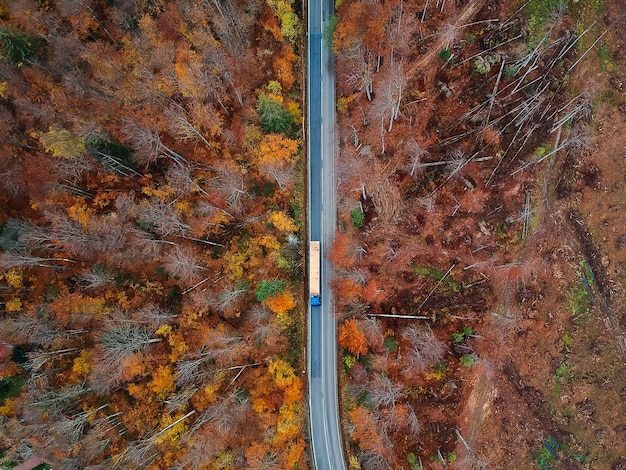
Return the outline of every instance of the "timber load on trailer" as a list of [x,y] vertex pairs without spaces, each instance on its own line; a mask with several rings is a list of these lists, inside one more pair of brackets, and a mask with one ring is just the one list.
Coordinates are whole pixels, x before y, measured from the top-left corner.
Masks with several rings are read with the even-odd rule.
[[321,284],[320,279],[320,241],[310,241],[309,248],[309,286],[310,304],[313,306],[319,306],[321,303],[321,295],[320,288]]

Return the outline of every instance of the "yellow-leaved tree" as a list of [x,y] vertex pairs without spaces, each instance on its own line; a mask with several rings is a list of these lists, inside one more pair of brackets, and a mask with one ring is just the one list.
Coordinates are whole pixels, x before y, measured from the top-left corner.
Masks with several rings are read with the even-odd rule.
[[259,146],[259,169],[261,173],[269,179],[274,179],[282,191],[293,184],[295,170],[294,166],[298,153],[299,143],[280,134],[268,134],[261,142]]
[[269,215],[269,220],[272,225],[277,229],[283,232],[294,232],[298,230],[297,224],[286,214],[282,211],[272,211]]
[[153,373],[152,380],[150,383],[150,390],[157,395],[159,399],[164,399],[167,395],[175,390],[174,376],[171,367],[162,365],[158,367],[156,371]]
[[86,152],[86,148],[84,139],[73,134],[69,131],[65,129],[56,130],[51,128],[47,133],[40,135],[39,139],[45,150],[47,152],[58,158],[72,158],[82,155]]

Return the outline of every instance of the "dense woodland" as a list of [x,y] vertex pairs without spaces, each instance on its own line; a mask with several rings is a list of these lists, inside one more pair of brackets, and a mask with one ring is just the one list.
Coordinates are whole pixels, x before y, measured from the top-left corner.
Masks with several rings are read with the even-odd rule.
[[[337,14],[327,32],[336,57],[338,119],[341,139],[338,156],[339,222],[332,255],[336,268],[334,284],[339,320],[338,341],[343,350],[342,371],[346,440],[351,469],[494,468],[607,468],[620,457],[623,429],[616,427],[598,444],[599,429],[612,429],[609,421],[574,431],[591,389],[575,391],[573,346],[589,331],[608,331],[602,322],[587,331],[581,325],[593,298],[617,339],[611,348],[625,339],[626,316],[608,308],[621,283],[609,281],[607,257],[602,255],[574,202],[600,184],[600,170],[589,158],[611,157],[620,164],[619,150],[591,155],[600,123],[591,124],[595,113],[607,109],[623,126],[623,86],[616,76],[624,51],[624,16],[617,2],[531,0],[514,2],[480,0],[460,1],[346,0],[337,2]],[[620,402],[622,372],[614,372],[606,380],[594,411]],[[605,360],[618,370],[625,350]],[[590,368],[584,346],[579,368]],[[624,279],[624,265],[613,268],[617,279]],[[612,208],[623,207],[623,193]],[[619,404],[611,413],[624,413]]]
[[303,31],[296,6],[288,0],[171,0],[1,0],[0,5],[0,335],[2,342],[0,449],[5,461],[55,464],[54,468],[304,469],[302,351],[303,184],[301,166],[301,44]]

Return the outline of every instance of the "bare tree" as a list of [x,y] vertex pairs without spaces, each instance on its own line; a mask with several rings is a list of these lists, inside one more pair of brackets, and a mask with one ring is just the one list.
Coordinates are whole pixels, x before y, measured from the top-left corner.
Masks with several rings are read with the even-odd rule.
[[[46,322],[39,319],[24,315],[21,315],[15,319],[5,316],[0,322],[0,336],[6,341],[10,340],[13,344],[33,343],[38,344],[47,343],[49,339],[53,338],[56,334],[56,328],[49,328],[50,325]],[[54,331],[51,336],[49,332],[51,329]],[[43,331],[39,331],[43,326]],[[43,338],[41,334],[43,332]]]
[[413,408],[409,405],[409,411],[407,417],[407,433],[411,436],[415,438],[420,434],[421,430],[421,425],[415,412]]
[[168,397],[165,401],[167,405],[168,412],[173,413],[187,407],[191,399],[196,392],[197,394],[198,388],[191,386],[193,387],[188,387]]
[[159,453],[152,439],[146,438],[148,439],[141,439],[130,442],[123,452],[118,457],[118,464],[123,463],[127,465],[127,468],[146,468],[155,460]]
[[57,212],[45,212],[46,219],[50,222],[50,226],[31,225],[29,224],[21,239],[26,242],[26,246],[36,249],[43,250],[48,250],[57,249],[61,246],[74,253],[83,254],[90,245],[92,240],[85,231],[81,224],[69,218],[66,214]]
[[414,139],[412,137],[405,145],[404,149],[410,158],[409,166],[410,170],[410,176],[414,176],[417,169],[430,164],[426,163],[422,163],[422,159],[430,155],[429,151],[420,144]]
[[178,316],[170,311],[158,307],[153,305],[147,305],[133,312],[133,318],[137,321],[148,326],[150,328],[157,328],[166,323],[170,322]]
[[376,373],[367,385],[368,397],[374,408],[380,411],[381,407],[394,408],[397,401],[404,396],[402,388],[400,385],[393,383],[389,377],[380,373]]
[[364,451],[359,456],[359,461],[363,470],[391,470],[392,467],[387,459],[382,455],[372,451]]
[[200,142],[204,143],[207,147],[211,147],[210,143],[199,130],[190,121],[185,112],[181,109],[171,109],[166,112],[166,116],[173,126],[172,130],[174,135],[178,138],[185,141]]
[[550,132],[554,132],[566,123],[572,121],[575,117],[579,117],[584,120],[588,120],[591,118],[593,110],[593,97],[589,91],[586,90],[578,95],[565,105],[555,111],[548,118],[558,115],[560,113],[564,113],[553,125]]
[[211,405],[199,416],[194,424],[194,428],[198,428],[207,423],[212,423],[212,426],[220,435],[225,436],[232,434],[242,425],[248,412],[251,408],[249,401],[246,399],[239,399],[241,390],[236,389],[227,396],[219,398],[216,402]]
[[129,244],[132,248],[132,256],[129,257],[128,252],[123,252],[119,253],[118,260],[120,262],[126,262],[130,261],[134,262],[138,258],[154,259],[162,256],[165,247],[174,246],[174,242],[166,240],[162,240],[153,235],[138,229],[132,229],[128,231]]
[[87,258],[93,258],[95,254],[109,254],[121,251],[126,243],[126,233],[130,226],[124,218],[113,216],[106,216],[90,219],[86,227],[71,219],[65,213],[47,212],[46,216],[52,227],[33,227],[25,237],[30,246],[39,247],[43,249],[50,249],[61,246],[71,253]]
[[376,318],[366,317],[361,323],[362,329],[366,337],[368,345],[375,352],[382,352],[384,345],[384,337],[382,329],[380,322]]
[[[99,423],[95,424],[97,425],[90,426],[89,430],[85,436],[81,439],[79,457],[85,462],[89,462],[95,459],[112,443],[112,439],[106,436],[107,432],[112,428]],[[105,470],[111,467],[111,461],[105,460],[100,464],[96,464],[96,466],[91,466],[83,465],[84,470]]]
[[36,349],[27,353],[27,361],[25,365],[25,369],[31,372],[37,372],[48,363],[58,358],[66,355],[73,354],[79,350],[79,348],[69,348],[53,351],[44,351],[40,349]]
[[237,170],[228,166],[221,166],[214,169],[218,176],[211,182],[213,187],[226,201],[228,206],[236,210],[242,210],[242,198],[246,195],[244,178],[242,174]]
[[579,122],[576,122],[569,131],[565,140],[565,143],[569,152],[578,157],[587,154],[591,149],[589,135],[586,128],[586,125]]
[[58,421],[54,422],[54,428],[57,433],[67,439],[71,445],[78,443],[82,439],[89,421],[91,417],[101,410],[107,407],[109,404],[104,404],[93,410],[89,411],[83,411],[76,414],[71,417],[64,416]]
[[377,93],[369,109],[369,114],[373,122],[380,121],[380,131],[382,148],[381,152],[385,154],[385,134],[391,132],[393,128],[393,124],[399,115],[401,101],[403,96],[405,85],[405,79],[402,64],[400,60],[395,67],[389,69],[386,75],[381,81],[380,87],[381,91]]
[[196,428],[194,427],[193,432],[187,440],[185,450],[178,457],[178,463],[181,468],[193,470],[200,470],[208,466],[217,452],[223,447],[223,440],[221,436],[208,426]]
[[[0,179],[3,183],[0,187],[0,192],[11,197],[17,197],[23,195],[26,188],[21,169],[13,159],[6,159],[0,162]],[[0,114],[0,120],[3,118]]]
[[252,324],[253,338],[257,347],[263,345],[270,348],[279,345],[282,340],[282,338],[280,334],[281,328],[276,319],[275,315],[272,315],[268,308],[260,304],[256,304],[247,311],[244,318]]
[[100,254],[107,257],[115,258],[117,253],[122,252],[126,248],[128,232],[133,226],[127,221],[115,214],[108,214],[102,216],[93,218],[89,221],[86,234],[89,239],[89,248],[78,246],[75,249],[84,254],[86,258],[92,257],[94,253]]
[[165,269],[171,274],[181,279],[184,283],[189,283],[197,280],[202,272],[206,272],[209,270],[198,263],[199,255],[190,248],[176,245],[166,252],[163,262]]
[[426,326],[421,328],[410,326],[403,330],[402,337],[409,343],[409,350],[403,354],[403,358],[406,360],[407,366],[404,373],[420,373],[430,366],[442,360],[443,356],[446,351],[446,347],[444,343],[437,339],[430,327]]
[[522,234],[521,236],[522,240],[526,239],[528,235],[528,231],[533,213],[534,212],[531,205],[530,192],[526,193],[525,203],[523,208],[517,220],[521,220],[523,223]]
[[369,48],[359,41],[355,41],[343,54],[350,70],[346,78],[346,82],[352,86],[354,90],[364,91],[368,100],[371,101],[373,94],[373,77],[375,66],[375,61],[372,53]]
[[41,267],[62,268],[66,267],[64,263],[75,263],[75,260],[64,258],[49,258],[39,257],[25,252],[19,253],[12,252],[8,252],[0,254],[0,268],[9,269],[16,267],[30,267],[34,266]]
[[75,406],[78,398],[88,393],[91,389],[84,383],[68,385],[59,389],[51,388],[42,391],[35,389],[29,390],[29,403],[41,411],[47,413],[51,416],[58,416]]
[[80,284],[87,289],[94,289],[108,285],[113,283],[115,279],[113,273],[109,270],[107,266],[100,264],[96,264],[89,270],[84,272],[78,276]]
[[226,286],[221,292],[216,295],[210,296],[208,300],[210,305],[217,309],[221,313],[228,317],[228,313],[237,308],[237,306],[241,306],[241,302],[248,290],[245,286]]
[[105,358],[100,358],[116,363],[132,354],[143,351],[150,344],[162,341],[162,338],[153,338],[154,329],[146,327],[145,325],[129,321],[118,321],[108,325],[107,329],[99,335],[99,342],[106,352]]
[[341,278],[348,279],[362,286],[366,285],[370,277],[369,273],[366,269],[356,268],[349,269],[338,269],[336,272],[336,277]]
[[205,195],[207,194],[196,182],[193,177],[193,169],[190,164],[182,163],[176,163],[167,168],[166,176],[169,186],[186,195],[189,191],[196,191]]
[[368,394],[368,399],[371,401],[373,410],[384,433],[391,429],[397,429],[400,424],[400,420],[397,416],[398,407],[397,409],[398,402],[404,395],[401,386],[391,381],[388,376],[378,373],[376,373],[372,379],[368,382],[366,387]]
[[159,235],[163,237],[179,236],[183,236],[190,230],[190,226],[181,221],[174,207],[156,198],[152,198],[151,200],[142,202],[138,209],[138,220],[148,225]]
[[93,390],[99,393],[108,393],[111,387],[117,384],[124,369],[125,360],[134,354],[145,351],[150,344],[162,341],[162,338],[153,338],[155,329],[142,323],[123,318],[119,316],[107,322],[105,329],[97,337],[98,343],[95,349],[95,361],[94,372],[91,379]]
[[242,337],[232,334],[222,334],[218,340],[212,341],[211,352],[215,359],[217,367],[223,369],[229,369],[233,367],[239,367],[243,359],[249,355],[250,351],[250,345],[243,341]]
[[68,183],[73,184],[77,184],[82,178],[84,174],[94,169],[94,160],[90,157],[86,155],[80,155],[69,159],[62,158],[54,160],[54,165],[52,170],[55,176]]
[[275,180],[281,190],[285,190],[293,186],[295,179],[296,173],[294,165],[290,163],[274,161],[270,161],[263,164],[261,171]]
[[207,378],[211,374],[211,370],[207,366],[212,362],[214,362],[214,358],[210,351],[199,354],[196,358],[181,361],[176,364],[176,382],[179,387],[187,387]]
[[146,128],[142,126],[135,120],[129,120],[125,122],[123,130],[127,137],[135,152],[134,155],[136,161],[140,164],[146,167],[156,162],[161,155],[162,144],[158,132]]

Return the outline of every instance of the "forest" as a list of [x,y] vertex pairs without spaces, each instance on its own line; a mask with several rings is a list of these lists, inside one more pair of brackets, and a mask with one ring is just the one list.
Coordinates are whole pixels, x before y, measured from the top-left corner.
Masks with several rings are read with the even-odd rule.
[[302,25],[300,7],[289,0],[175,0],[1,0],[0,5],[0,327],[0,464],[5,468],[111,469],[306,468],[304,434],[303,325],[303,234],[304,182],[302,174]]
[[[304,142],[306,4],[285,0],[0,0],[0,467],[26,469],[306,469],[311,465],[307,447],[305,320],[306,159]],[[336,12],[325,29],[326,46],[334,51],[336,79],[338,225],[330,256],[333,263],[343,435],[349,470],[394,470],[518,468],[623,470],[626,466],[626,370],[626,202],[624,194],[626,167],[626,18],[621,0],[335,0]]]
[[623,62],[626,52],[624,2],[604,0],[453,1],[341,0],[325,34],[335,55],[339,136],[337,161],[338,223],[332,255],[336,270],[333,285],[337,301],[338,341],[343,352],[340,373],[346,446],[350,470],[531,468],[538,469],[626,469],[623,360],[626,356],[626,313],[623,308],[626,282],[626,202],[624,198],[626,103]]

